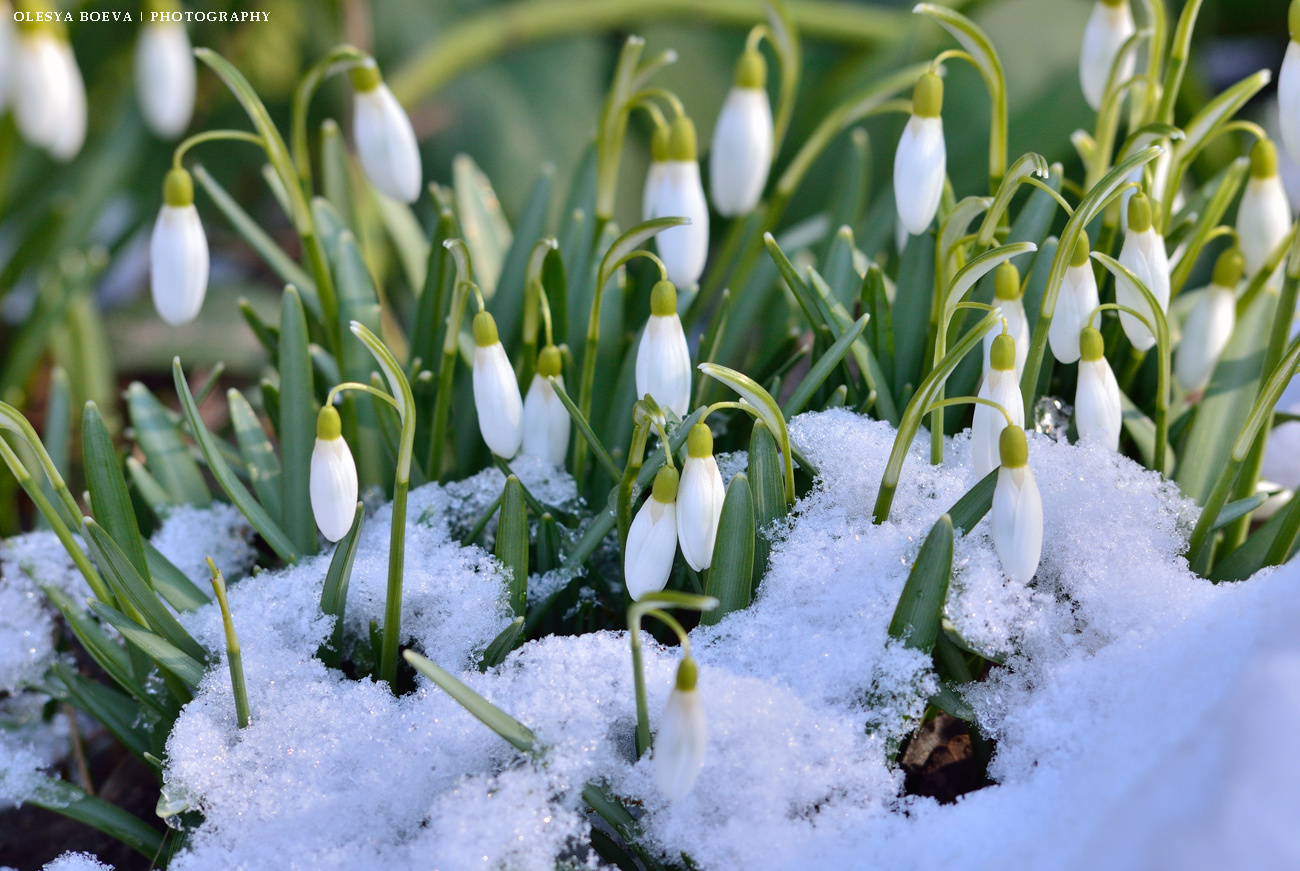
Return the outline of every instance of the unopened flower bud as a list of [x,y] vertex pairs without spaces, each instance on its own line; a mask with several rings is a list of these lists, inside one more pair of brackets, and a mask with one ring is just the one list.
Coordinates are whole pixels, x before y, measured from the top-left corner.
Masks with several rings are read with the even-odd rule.
[[1027,585],[1036,573],[1040,561],[1043,532],[1043,512],[1040,494],[1028,462],[1027,442],[1024,429],[1008,426],[1002,432],[999,445],[1001,462],[991,508],[991,526],[995,549],[1005,572],[1012,580]]
[[662,409],[670,409],[679,417],[685,417],[690,401],[691,371],[689,349],[681,322],[676,310],[676,291],[671,281],[659,281],[651,291],[651,314],[639,344],[635,369],[637,396],[651,395]]
[[722,478],[713,454],[713,437],[706,423],[697,423],[691,427],[688,437],[688,455],[683,465],[677,501],[677,517],[678,537],[682,552],[689,565],[698,572],[710,568],[725,494]]
[[656,778],[662,791],[672,802],[684,798],[694,786],[703,763],[707,736],[706,719],[697,689],[698,669],[693,659],[686,657],[680,663],[674,688],[671,693],[654,742],[654,758]]
[[309,486],[312,510],[318,527],[323,535],[332,542],[339,541],[351,528],[358,499],[358,477],[353,457],[347,444],[341,435],[341,420],[334,406],[324,406],[318,414],[317,436],[311,459]]
[[1221,254],[1216,264],[1210,285],[1199,294],[1183,325],[1183,334],[1175,355],[1174,373],[1183,389],[1192,392],[1206,385],[1235,328],[1236,287],[1243,274],[1244,258],[1236,249],[1228,249]]
[[656,235],[656,246],[667,271],[669,280],[679,287],[691,287],[697,284],[707,259],[709,240],[709,214],[699,171],[694,124],[685,116],[678,116],[669,127],[668,158],[664,163],[654,191],[648,197],[653,218],[672,217],[686,217],[690,223],[667,228]]
[[372,63],[352,68],[350,72],[354,90],[354,116],[353,129],[359,161],[370,183],[384,195],[408,203],[416,202],[420,193],[422,174],[418,144],[409,118],[382,79],[377,68]]
[[175,168],[167,174],[164,184],[164,200],[153,229],[150,246],[150,277],[152,298],[159,316],[167,323],[174,326],[192,321],[197,315],[205,298],[209,272],[209,252],[204,231],[193,198],[193,183],[190,174],[182,168]]
[[757,204],[766,182],[772,158],[773,140],[773,122],[769,98],[766,89],[766,64],[761,53],[755,49],[746,49],[738,63],[735,85],[728,94],[715,125],[710,156],[710,187],[714,206],[723,216],[736,216],[750,213]]
[[943,82],[935,73],[925,73],[918,80],[914,90],[912,114],[899,141],[894,161],[894,193],[899,220],[910,234],[915,235],[925,232],[934,218],[942,195],[946,170],[946,151],[941,115],[943,96]]
[[1075,422],[1081,441],[1095,440],[1112,450],[1118,450],[1122,419],[1122,408],[1119,388],[1112,370],[1104,355],[1104,346],[1100,331],[1087,326],[1081,332],[1078,343],[1081,350],[1076,391]]
[[[143,116],[154,133],[163,139],[176,139],[189,125],[194,110],[196,77],[195,62],[190,41],[183,23],[173,20],[163,21],[147,21],[141,29],[135,49],[135,74],[137,93]],[[169,2],[167,11],[175,11],[176,5]]]
[[522,422],[523,408],[517,381],[503,346],[499,340],[495,321],[490,313],[481,310],[474,318],[473,329],[476,344],[472,376],[474,397],[480,430],[484,441],[495,455],[508,460],[518,452],[522,438]]
[[1074,363],[1080,359],[1079,337],[1093,311],[1099,304],[1098,289],[1089,256],[1089,246],[1086,234],[1080,233],[1060,287],[1055,310],[1049,329],[1049,341],[1053,354],[1059,362],[1067,364]]
[[15,117],[21,134],[28,143],[44,149],[57,160],[67,162],[79,152],[85,138],[87,109],[85,86],[62,23],[39,20],[31,21],[20,21],[13,58],[13,90]]
[[[1024,310],[1022,289],[1018,269],[1009,260],[999,264],[994,273],[994,285],[995,291],[993,304],[1005,321],[1006,331],[1015,342],[1015,371],[1017,376],[1022,375],[1030,341],[1029,325]],[[997,331],[986,332],[983,340],[984,358],[984,369],[986,376],[990,368],[990,355]]]
[[1279,114],[1279,124],[1284,145],[1295,162],[1300,162],[1300,1],[1292,0],[1288,15],[1290,39],[1282,64],[1278,80],[1277,95]]
[[[1115,60],[1124,44],[1136,30],[1128,0],[1096,0],[1085,28],[1080,54],[1080,82],[1086,102],[1094,111],[1100,108]],[[1133,75],[1135,63],[1134,56],[1130,52],[1115,74],[1115,85],[1123,83]]]
[[538,457],[561,467],[567,454],[571,423],[569,414],[548,378],[554,377],[562,382],[560,352],[554,345],[547,345],[538,356],[537,370],[532,380],[523,404],[522,449],[525,454]]
[[[1018,348],[1016,342],[1009,333],[1002,333],[994,339],[990,353],[990,365],[978,394],[978,398],[990,401],[1003,408],[1017,426],[1024,427],[1023,396],[1015,366]],[[981,403],[975,405],[972,424],[972,468],[977,478],[983,478],[1000,464],[998,449],[1000,434],[1006,426],[1006,417],[999,411]]]
[[[1139,193],[1133,197],[1128,206],[1128,226],[1118,261],[1146,285],[1164,313],[1167,309],[1170,297],[1170,269],[1163,238],[1156,231],[1153,205],[1146,195]],[[1117,277],[1115,286],[1117,302],[1142,314],[1154,324],[1154,315],[1144,295],[1127,278]],[[1136,350],[1143,351],[1150,349],[1155,343],[1155,336],[1141,321],[1126,312],[1120,311],[1120,318],[1123,329]]]
[[1245,185],[1238,208],[1236,226],[1237,235],[1246,274],[1253,275],[1263,266],[1269,255],[1285,238],[1291,227],[1291,209],[1287,195],[1278,172],[1276,147],[1270,140],[1260,139],[1253,145],[1250,156],[1250,176]]

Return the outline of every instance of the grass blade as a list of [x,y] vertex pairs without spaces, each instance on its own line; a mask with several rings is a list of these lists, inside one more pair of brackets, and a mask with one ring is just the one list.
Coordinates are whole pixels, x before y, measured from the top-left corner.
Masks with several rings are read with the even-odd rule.
[[969,533],[987,513],[991,508],[993,495],[996,488],[998,469],[995,468],[983,478],[954,504],[947,514],[954,529]]
[[146,557],[154,589],[165,601],[178,611],[191,611],[210,603],[211,599],[146,539],[144,543]]
[[786,418],[791,418],[800,413],[814,393],[832,372],[841,363],[853,344],[863,332],[868,322],[868,315],[863,315],[845,332],[836,341],[818,360],[801,381],[798,387],[788,400],[782,410]]
[[130,384],[126,392],[127,407],[135,434],[134,439],[144,453],[148,470],[169,495],[172,504],[178,505],[185,504],[204,507],[210,504],[212,498],[198,465],[190,454],[172,417],[149,389],[137,381]]
[[[93,599],[90,604],[92,610],[116,629],[130,642],[142,651],[161,668],[174,675],[182,681],[191,689],[196,688],[202,679],[205,670],[200,663],[160,636],[144,628],[122,613]],[[183,704],[189,699],[182,699]]]
[[282,303],[279,347],[280,397],[281,401],[279,434],[281,451],[282,481],[281,526],[300,554],[316,553],[318,539],[310,498],[310,460],[315,441],[317,408],[314,392],[312,366],[306,320],[298,293],[293,287],[284,290]]
[[283,512],[281,490],[282,484],[280,463],[273,446],[255,412],[240,391],[232,388],[227,393],[228,405],[232,424],[249,479],[258,500],[271,516],[281,516]]
[[536,745],[536,738],[528,728],[491,703],[444,669],[416,652],[408,650],[402,654],[408,663],[455,699],[472,715],[522,752],[532,752]]
[[518,616],[487,646],[479,665],[480,672],[485,672],[503,662],[507,655],[521,644],[525,637],[525,616]]
[[124,554],[137,574],[147,582],[149,575],[143,547],[143,541],[122,470],[122,466],[109,434],[96,405],[88,401],[84,408],[82,420],[82,444],[84,471],[93,509],[100,523]]
[[946,599],[952,568],[954,529],[950,515],[944,514],[937,521],[923,544],[906,582],[889,628],[890,637],[903,641],[906,646],[927,652],[932,651],[941,630],[943,607]]
[[718,607],[702,614],[701,623],[716,624],[727,614],[748,607],[751,597],[755,547],[755,511],[747,476],[744,472],[735,474],[728,486],[722,510],[705,592],[718,600]]
[[49,777],[36,791],[35,795],[29,799],[30,803],[96,829],[130,847],[152,862],[157,860],[163,849],[163,835],[134,815],[111,802],[86,793],[71,783]]
[[522,617],[525,612],[527,594],[529,545],[527,511],[523,488],[518,478],[511,474],[507,479],[502,497],[495,544],[495,555],[507,572],[508,603],[516,616]]

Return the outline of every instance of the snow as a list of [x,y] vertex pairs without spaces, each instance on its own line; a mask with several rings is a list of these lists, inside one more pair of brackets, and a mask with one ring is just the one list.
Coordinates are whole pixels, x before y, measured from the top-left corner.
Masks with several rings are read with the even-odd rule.
[[112,867],[101,862],[91,854],[80,852],[68,852],[43,866],[42,871],[112,871]]
[[150,541],[153,545],[202,590],[210,591],[210,573],[205,560],[211,557],[229,581],[241,577],[251,568],[257,554],[251,543],[252,533],[250,525],[233,505],[213,503],[209,508],[182,506],[172,509]]
[[[230,598],[246,671],[253,723],[238,731],[225,662],[210,671],[167,742],[166,796],[202,811],[205,821],[172,866],[180,871],[277,867],[423,869],[596,867],[581,790],[594,779],[635,809],[649,847],[674,860],[684,853],[702,869],[870,868],[888,871],[937,867],[1041,869],[1295,867],[1300,861],[1291,812],[1300,800],[1300,760],[1286,741],[1300,714],[1300,568],[1283,567],[1239,584],[1215,586],[1191,574],[1181,554],[1197,510],[1171,483],[1104,449],[1030,434],[1030,466],[1042,491],[1047,549],[1034,583],[1016,585],[1001,573],[984,520],[957,540],[946,616],[968,644],[1006,661],[965,694],[985,734],[998,741],[990,772],[996,783],[951,805],[906,796],[891,754],[917,723],[936,684],[927,657],[888,640],[887,628],[916,552],[933,523],[974,484],[966,435],[949,439],[945,465],[930,466],[925,432],[911,448],[888,522],[874,526],[871,509],[895,433],[883,423],[839,410],[799,416],[790,436],[822,472],[814,488],[775,531],[771,567],[749,609],[691,633],[710,739],[699,781],[685,799],[670,804],[655,785],[652,758],[633,759],[634,708],[628,639],[623,631],[544,639],[526,644],[489,673],[478,673],[476,656],[509,623],[499,566],[486,550],[458,542],[503,486],[496,469],[450,486],[427,485],[409,497],[403,627],[408,642],[534,731],[539,751],[519,753],[426,680],[404,697],[325,667],[314,654],[333,627],[317,610],[328,553],[284,570],[258,572],[231,585]],[[385,505],[366,518],[347,603],[348,635],[365,639],[370,621],[382,621],[390,514]],[[646,640],[645,669],[652,730],[665,705],[680,653]],[[546,504],[577,510],[572,483],[561,471],[520,460],[514,466],[529,491]],[[219,614],[210,606],[181,618],[206,647],[223,649]]]

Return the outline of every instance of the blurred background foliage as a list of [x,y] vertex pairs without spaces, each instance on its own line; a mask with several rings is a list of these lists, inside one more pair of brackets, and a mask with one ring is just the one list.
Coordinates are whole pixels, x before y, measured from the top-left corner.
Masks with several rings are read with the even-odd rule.
[[[199,379],[220,360],[234,384],[256,384],[266,361],[238,310],[241,297],[274,323],[280,283],[200,193],[197,200],[212,245],[212,278],[200,319],[175,329],[156,318],[148,294],[148,240],[172,146],[147,132],[136,105],[131,59],[139,23],[75,22],[68,28],[89,94],[89,135],[80,155],[64,166],[21,142],[10,114],[0,121],[0,397],[25,410],[40,429],[51,364],[62,364],[71,377],[74,403],[94,398],[114,426],[123,425],[119,392],[136,379],[170,398],[170,359],[178,353]],[[284,131],[288,129],[290,96],[303,70],[339,41],[371,51],[410,112],[422,146],[426,180],[450,185],[455,156],[468,153],[492,181],[507,216],[516,218],[544,166],[554,166],[558,190],[565,190],[589,142],[623,37],[633,31],[646,37],[648,53],[674,47],[680,59],[657,79],[682,97],[706,144],[748,26],[761,17],[761,0],[629,4],[621,0],[567,0],[565,8],[626,8],[623,25],[508,45],[481,59],[446,51],[480,23],[548,0],[268,0],[258,3],[212,0],[203,11],[263,11],[269,22],[189,24],[192,42],[224,53],[247,75]],[[1010,106],[1011,156],[1034,150],[1080,176],[1068,135],[1093,121],[1077,84],[1078,43],[1091,5],[1083,0],[991,0],[960,5],[995,41],[1006,67]],[[934,25],[909,14],[910,3],[789,2],[803,28],[805,51],[801,91],[778,171],[832,106],[886,71],[929,56],[946,37]],[[1277,70],[1286,45],[1284,0],[1205,0],[1196,31],[1197,41],[1177,117],[1180,123],[1209,95],[1262,66]],[[951,178],[958,196],[981,191],[986,183],[988,97],[976,74],[965,64],[950,64],[944,113]],[[292,254],[297,240],[262,176],[262,152],[238,143],[202,145],[192,154]],[[888,114],[865,123],[872,165],[863,224],[854,228],[864,250],[874,250],[894,233],[890,185],[893,151],[903,118]],[[844,133],[809,175],[785,217],[787,227],[816,213],[846,194],[834,188],[851,146]],[[625,227],[636,222],[648,153],[648,124],[634,115],[620,178],[617,222]],[[362,242],[380,287],[399,307],[411,297],[373,206],[363,212]],[[246,126],[246,116],[213,74],[201,67],[192,130]],[[329,80],[313,103],[309,130],[330,116],[349,129],[346,80]],[[6,470],[0,470],[0,535],[26,526]],[[1207,179],[1232,156],[1233,143],[1221,139],[1222,150],[1206,149],[1195,174]],[[134,0],[94,0],[60,6],[65,11],[137,11]],[[1273,86],[1242,113],[1272,128]],[[415,210],[427,227],[434,211],[427,195]],[[556,30],[572,29],[560,11]]]

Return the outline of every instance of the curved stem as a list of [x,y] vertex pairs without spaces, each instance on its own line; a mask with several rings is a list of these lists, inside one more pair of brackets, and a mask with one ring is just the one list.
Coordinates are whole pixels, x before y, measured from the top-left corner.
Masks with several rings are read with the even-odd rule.
[[683,658],[690,658],[691,654],[689,635],[679,621],[666,612],[658,609],[654,609],[645,612],[645,616],[656,618],[676,634],[683,651]]
[[1037,177],[1030,176],[1022,180],[1023,182],[1031,185],[1049,194],[1061,207],[1065,211],[1067,215],[1072,215],[1074,210],[1064,198],[1061,194]]
[[[398,99],[407,105],[421,100],[467,70],[518,47],[570,35],[625,29],[635,24],[664,19],[705,21],[722,26],[748,27],[763,20],[763,3],[755,0],[595,0],[533,0],[488,9],[460,21],[443,31],[442,37],[392,77],[391,86]],[[804,34],[847,44],[862,45],[890,42],[908,33],[913,26],[907,14],[836,0],[793,0],[788,4],[791,17]]]
[[[660,99],[667,103],[673,111],[675,117],[683,117],[687,114],[679,97],[671,90],[661,87],[643,88],[628,99],[628,109],[643,108],[654,116],[653,109],[658,112],[658,108],[652,101],[656,98]],[[666,120],[661,112],[655,120],[661,122]]]
[[255,144],[265,150],[265,140],[260,136],[251,132],[236,130],[214,130],[199,133],[185,139],[175,149],[173,155],[173,168],[178,169],[182,168],[182,160],[185,154],[193,147],[199,144],[210,141],[240,141]]
[[982,405],[993,408],[1002,413],[1008,426],[1014,427],[1015,424],[1008,411],[1000,404],[988,399],[967,396],[944,399],[936,402],[927,407],[926,413],[942,408],[968,404]]
[[304,74],[295,92],[292,103],[291,134],[291,146],[293,158],[300,182],[306,195],[310,198],[312,191],[312,174],[307,132],[307,116],[311,99],[318,87],[326,78],[371,61],[370,56],[349,45],[341,45],[334,48]]
[[342,382],[331,389],[327,395],[327,405],[333,405],[339,392],[347,390],[356,390],[365,392],[388,403],[401,414],[403,410],[401,406],[393,396],[368,384],[357,382]]

